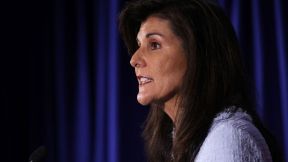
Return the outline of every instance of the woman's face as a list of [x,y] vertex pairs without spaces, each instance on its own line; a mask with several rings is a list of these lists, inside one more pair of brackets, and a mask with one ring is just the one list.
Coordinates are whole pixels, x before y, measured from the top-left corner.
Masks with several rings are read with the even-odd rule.
[[149,16],[147,20],[142,23],[137,36],[137,40],[139,47],[137,51],[133,55],[129,63],[135,68],[135,72],[138,80],[139,86],[139,91],[137,97],[138,102],[143,105],[151,104],[153,102],[166,102],[172,99],[177,97],[178,92],[181,85],[183,76],[186,70],[186,60],[184,52],[180,38],[173,33],[170,26],[170,22],[167,20],[159,18],[154,16]]

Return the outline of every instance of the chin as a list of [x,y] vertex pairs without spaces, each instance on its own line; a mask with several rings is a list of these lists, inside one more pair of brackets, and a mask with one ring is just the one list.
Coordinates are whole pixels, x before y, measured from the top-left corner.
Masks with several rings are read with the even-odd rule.
[[151,102],[151,101],[144,98],[141,98],[137,97],[137,99],[138,103],[144,106],[146,106],[152,103]]
[[138,99],[138,103],[144,106],[146,106],[150,104],[150,102],[146,102],[140,101]]

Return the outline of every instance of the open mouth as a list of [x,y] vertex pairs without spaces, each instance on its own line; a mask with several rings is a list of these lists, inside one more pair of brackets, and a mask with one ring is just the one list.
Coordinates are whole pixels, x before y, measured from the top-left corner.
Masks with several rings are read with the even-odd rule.
[[144,85],[153,81],[153,79],[148,77],[140,76],[138,76],[137,79],[140,86]]

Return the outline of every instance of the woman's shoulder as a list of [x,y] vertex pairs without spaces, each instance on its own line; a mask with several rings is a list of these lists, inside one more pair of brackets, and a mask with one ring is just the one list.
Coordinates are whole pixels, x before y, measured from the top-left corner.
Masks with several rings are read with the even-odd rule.
[[263,137],[257,128],[253,124],[251,116],[245,112],[240,108],[235,111],[228,111],[231,109],[236,107],[231,107],[218,114],[214,119],[211,127],[208,134],[201,147],[195,161],[198,162],[207,162],[211,161],[218,162],[216,161],[226,162],[230,161],[241,162],[250,162],[259,161],[268,162],[272,161],[270,153],[267,145]]

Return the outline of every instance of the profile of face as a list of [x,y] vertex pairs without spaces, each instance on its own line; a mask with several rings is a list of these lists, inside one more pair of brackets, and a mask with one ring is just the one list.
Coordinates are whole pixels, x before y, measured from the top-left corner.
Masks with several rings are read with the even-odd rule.
[[175,100],[178,96],[179,89],[182,83],[183,77],[185,73],[186,69],[187,63],[182,43],[180,38],[174,34],[170,26],[170,21],[154,16],[149,16],[141,25],[137,36],[137,40],[139,48],[137,50],[132,56],[130,63],[135,69],[135,72],[138,80],[139,86],[139,90],[137,95],[137,99],[139,103],[143,105],[147,105],[156,102],[167,102]]

